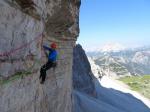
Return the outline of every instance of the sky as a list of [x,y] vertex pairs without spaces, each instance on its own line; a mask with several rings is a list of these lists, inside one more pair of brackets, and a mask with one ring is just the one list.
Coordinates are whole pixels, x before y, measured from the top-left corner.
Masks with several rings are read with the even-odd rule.
[[80,25],[80,35],[79,35],[77,43],[79,43],[87,50],[96,47],[100,47],[108,43],[117,43],[121,44],[126,47],[136,47],[141,46],[150,45],[150,0],[82,0],[80,10],[80,17],[79,21]]

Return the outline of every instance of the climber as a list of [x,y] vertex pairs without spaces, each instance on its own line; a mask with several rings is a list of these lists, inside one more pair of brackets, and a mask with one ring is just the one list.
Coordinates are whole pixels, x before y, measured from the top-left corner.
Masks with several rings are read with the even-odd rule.
[[56,49],[57,47],[56,43],[53,43],[49,46],[52,48],[46,47],[48,46],[43,46],[44,50],[48,50],[48,52],[49,50],[48,59],[47,63],[42,66],[40,71],[40,75],[39,79],[41,80],[40,83],[43,84],[45,80],[46,76],[46,71],[53,67],[56,67],[56,63],[57,53]]

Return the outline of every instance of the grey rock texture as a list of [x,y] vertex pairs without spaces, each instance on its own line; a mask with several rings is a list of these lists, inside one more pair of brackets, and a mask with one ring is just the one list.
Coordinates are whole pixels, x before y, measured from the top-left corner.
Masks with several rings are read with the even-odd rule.
[[82,49],[81,45],[76,45],[76,47],[74,49],[73,56],[74,54],[73,63],[73,88],[78,91],[83,92],[89,95],[96,97],[96,95],[94,83],[93,79],[94,77],[92,73],[90,64],[84,50]]
[[[79,14],[80,0],[0,0],[0,112],[72,112],[72,102],[71,98],[72,88],[72,70],[73,50],[77,37],[79,33]],[[46,62],[46,57],[43,51],[42,46],[43,44],[48,45],[53,42],[56,42],[58,45],[58,64],[56,69],[52,69],[47,72],[47,76],[46,81],[42,86],[38,80],[40,67]]]

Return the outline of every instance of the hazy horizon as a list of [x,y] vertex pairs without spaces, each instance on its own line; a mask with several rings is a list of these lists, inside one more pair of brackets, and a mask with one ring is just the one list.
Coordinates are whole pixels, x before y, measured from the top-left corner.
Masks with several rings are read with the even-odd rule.
[[112,0],[93,0],[95,1],[89,0],[83,0],[82,3],[80,11],[80,35],[77,43],[80,43],[83,47],[85,49],[91,49],[95,47],[101,47],[108,43],[118,43],[126,47],[133,48],[131,47],[149,46],[150,44],[150,1],[148,0]]

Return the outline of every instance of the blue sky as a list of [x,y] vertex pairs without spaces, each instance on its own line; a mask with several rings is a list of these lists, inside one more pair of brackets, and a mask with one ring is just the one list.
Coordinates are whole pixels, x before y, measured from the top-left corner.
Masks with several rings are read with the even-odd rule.
[[78,39],[78,43],[80,43],[86,49],[92,46],[101,46],[105,44],[105,43],[109,43],[114,42],[122,44],[127,47],[141,46],[144,45],[150,45],[150,0],[82,0],[81,6],[80,9],[80,35]]

